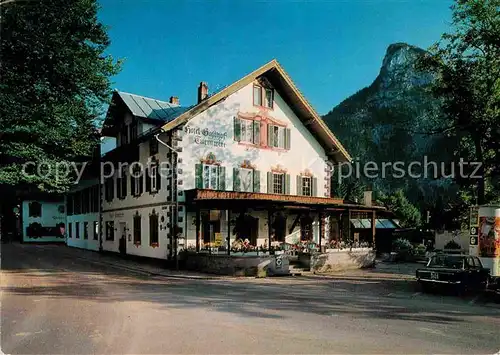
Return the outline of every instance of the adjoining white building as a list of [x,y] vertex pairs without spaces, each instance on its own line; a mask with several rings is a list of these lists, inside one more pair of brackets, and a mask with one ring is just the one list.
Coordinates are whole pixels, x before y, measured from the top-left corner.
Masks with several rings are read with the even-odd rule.
[[54,242],[65,242],[65,236],[66,214],[64,200],[60,197],[49,198],[49,195],[38,199],[23,200],[21,207],[22,241],[27,243]]
[[[192,107],[182,108],[176,96],[166,102],[116,91],[102,130],[103,136],[116,137],[117,147],[102,158],[104,182],[101,197],[102,249],[153,258],[171,259],[181,250],[215,253],[229,253],[242,244],[247,250],[259,249],[263,252],[279,245],[288,246],[302,242],[322,246],[340,239],[342,234],[351,233],[348,221],[353,212],[374,221],[377,207],[345,204],[341,199],[330,197],[330,165],[351,160],[349,154],[298,90],[278,62],[273,60],[219,92],[209,96],[207,84],[201,83],[198,89],[198,103]],[[357,241],[360,246],[373,246],[375,227],[369,240]]]

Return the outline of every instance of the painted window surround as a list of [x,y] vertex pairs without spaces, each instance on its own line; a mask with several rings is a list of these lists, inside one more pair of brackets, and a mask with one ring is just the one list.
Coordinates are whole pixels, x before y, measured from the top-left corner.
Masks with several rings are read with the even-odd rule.
[[[291,142],[291,130],[286,123],[278,120],[268,115],[265,110],[257,113],[250,113],[238,112],[238,115],[234,117],[235,134],[233,139],[241,145],[284,152],[290,150]],[[270,127],[277,127],[283,130],[283,147],[275,146],[274,144],[270,144],[269,136],[270,132]],[[242,127],[241,126],[242,122],[252,122],[253,126],[254,126],[252,136],[253,141],[243,140],[241,138]]]

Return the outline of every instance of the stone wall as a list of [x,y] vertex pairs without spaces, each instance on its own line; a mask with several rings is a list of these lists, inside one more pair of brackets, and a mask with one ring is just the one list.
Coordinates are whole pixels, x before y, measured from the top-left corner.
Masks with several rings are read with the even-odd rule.
[[[265,255],[257,256],[239,256],[217,255],[189,253],[184,255],[184,265],[186,269],[208,273],[223,275],[240,276],[258,276],[262,277],[272,275],[288,274],[289,263],[286,256]],[[277,264],[277,258],[280,259]]]
[[372,250],[357,250],[347,251],[340,250],[342,251],[336,251],[318,254],[313,254],[311,257],[311,271],[322,273],[320,272],[338,271],[373,267],[375,263],[375,252]]

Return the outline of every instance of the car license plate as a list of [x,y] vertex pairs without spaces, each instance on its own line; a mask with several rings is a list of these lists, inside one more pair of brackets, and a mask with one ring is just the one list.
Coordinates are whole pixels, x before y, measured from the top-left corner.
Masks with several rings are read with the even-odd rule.
[[431,272],[431,279],[436,280],[440,279],[439,278],[439,274],[436,272]]

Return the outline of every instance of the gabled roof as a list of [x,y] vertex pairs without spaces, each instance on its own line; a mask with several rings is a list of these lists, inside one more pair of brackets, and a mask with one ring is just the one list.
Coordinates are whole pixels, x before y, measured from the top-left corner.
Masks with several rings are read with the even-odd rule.
[[338,162],[350,161],[353,159],[327,126],[319,115],[303,96],[293,82],[289,76],[275,59],[274,59],[251,73],[222,90],[199,103],[162,126],[162,131],[168,131],[182,124],[249,84],[259,77],[264,75],[271,83],[315,137],[325,150],[328,156],[332,157]]
[[191,107],[183,107],[164,101],[115,90],[112,97],[111,104],[108,110],[106,118],[103,127],[103,135],[111,134],[112,130],[111,127],[115,124],[113,115],[118,112],[122,112],[126,110],[136,117],[160,124],[171,121],[182,114],[187,111]]

